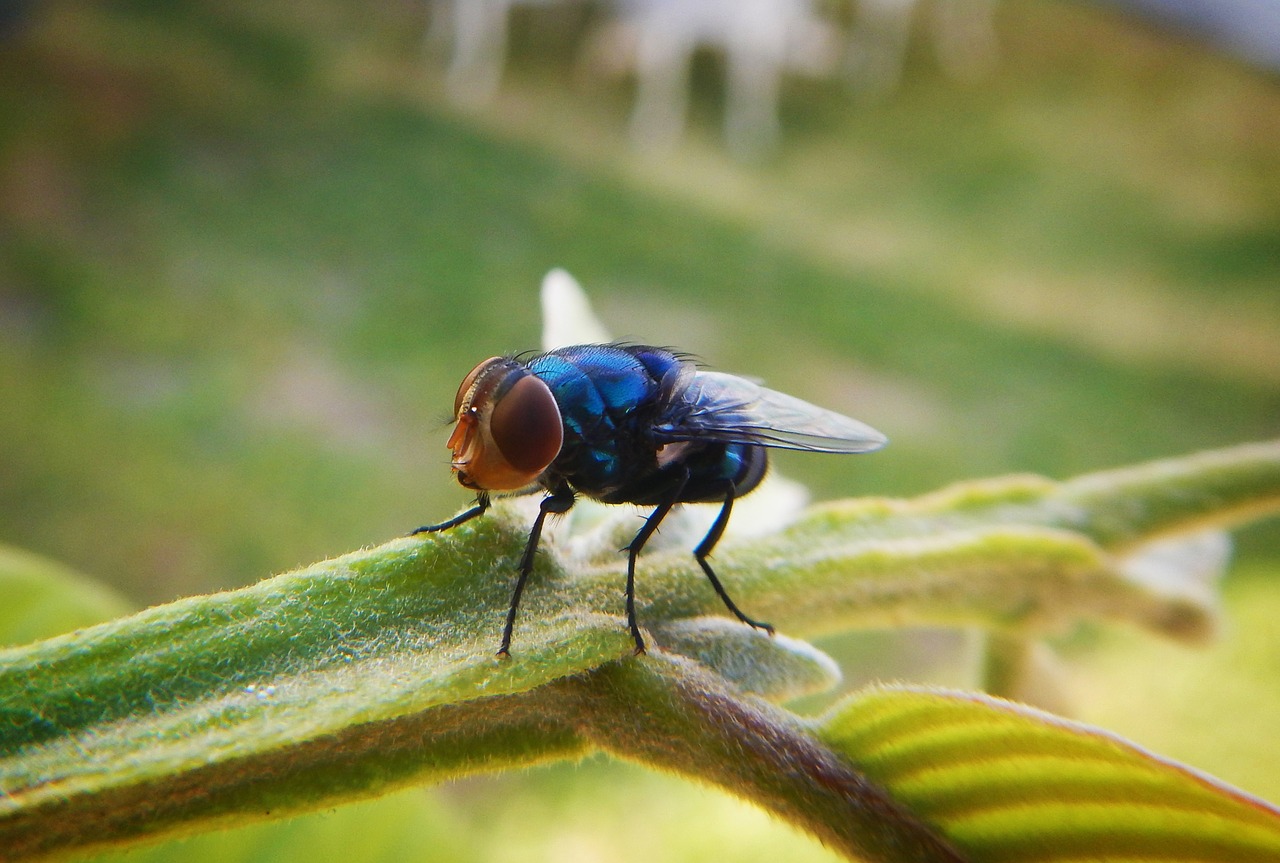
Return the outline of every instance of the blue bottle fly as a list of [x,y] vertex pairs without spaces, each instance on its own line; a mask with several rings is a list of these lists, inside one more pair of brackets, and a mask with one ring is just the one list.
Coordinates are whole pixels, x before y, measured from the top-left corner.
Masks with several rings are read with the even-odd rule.
[[456,425],[447,445],[452,451],[452,468],[460,484],[477,492],[475,505],[447,522],[418,528],[413,534],[446,530],[483,514],[490,507],[491,493],[546,492],[523,551],[498,654],[508,655],[521,594],[530,573],[546,516],[568,512],[579,494],[609,504],[631,504],[654,507],[629,545],[625,597],[628,626],[638,654],[646,649],[635,614],[634,580],[637,556],[672,508],[680,503],[711,502],[722,505],[717,519],[692,553],[725,606],[743,623],[773,633],[771,625],[747,617],[732,601],[707,559],[726,528],[735,499],[755,489],[766,472],[768,447],[828,453],[860,453],[883,447],[887,438],[867,425],[733,375],[698,369],[691,361],[667,349],[642,345],[604,344],[566,347],[527,357],[494,357],[481,362],[464,378],[455,398]]

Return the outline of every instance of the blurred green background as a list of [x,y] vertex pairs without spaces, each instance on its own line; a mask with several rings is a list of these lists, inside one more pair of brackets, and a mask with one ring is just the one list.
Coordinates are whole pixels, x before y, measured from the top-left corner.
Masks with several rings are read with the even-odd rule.
[[[694,65],[691,131],[679,149],[657,160],[631,153],[624,134],[632,89],[626,80],[584,76],[572,56],[592,17],[581,8],[516,12],[508,69],[495,102],[463,110],[442,97],[442,59],[423,48],[428,11],[419,1],[34,2],[0,42],[0,543],[38,552],[98,578],[140,605],[234,585],[395,536],[453,513],[468,497],[449,477],[444,431],[457,381],[482,357],[538,345],[537,285],[551,266],[567,267],[584,285],[614,334],[689,349],[713,367],[762,377],[775,387],[866,420],[892,437],[888,450],[857,460],[783,454],[775,462],[821,497],[917,493],[963,478],[1026,471],[1058,476],[1280,435],[1280,80],[1193,43],[1083,2],[1028,0],[999,8],[1000,59],[989,78],[965,84],[941,76],[928,46],[913,45],[901,90],[881,103],[857,103],[838,81],[790,80],[783,89],[783,147],[757,164],[730,161],[720,141],[721,65],[705,56]],[[155,850],[129,859],[563,860],[830,859],[815,843],[718,793],[626,766],[597,761],[457,784]],[[1079,714],[1273,799],[1280,799],[1280,759],[1271,743],[1280,720],[1280,528],[1246,529],[1227,589],[1228,625],[1221,645],[1199,653],[1126,632],[1091,631],[1064,646]],[[875,660],[868,640],[840,654]]]

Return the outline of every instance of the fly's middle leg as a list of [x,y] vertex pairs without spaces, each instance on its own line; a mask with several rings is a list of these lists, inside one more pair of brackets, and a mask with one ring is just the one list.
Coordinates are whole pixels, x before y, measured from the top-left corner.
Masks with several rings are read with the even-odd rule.
[[635,569],[637,556],[660,524],[680,498],[689,478],[689,472],[686,468],[673,475],[674,479],[670,489],[661,503],[657,505],[626,549],[628,556],[627,576],[625,593],[628,624],[635,646],[635,654],[640,655],[646,653],[646,646],[638,626],[635,610]]

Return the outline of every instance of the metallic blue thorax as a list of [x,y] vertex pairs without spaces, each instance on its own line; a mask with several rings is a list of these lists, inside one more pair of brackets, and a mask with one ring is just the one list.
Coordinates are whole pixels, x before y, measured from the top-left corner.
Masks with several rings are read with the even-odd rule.
[[681,388],[689,378],[689,364],[667,350],[647,346],[587,345],[558,349],[532,358],[527,364],[530,371],[547,384],[560,409],[565,437],[560,453],[545,474],[543,482],[550,488],[562,479],[582,493],[608,503],[656,504],[671,485],[671,473],[688,468],[690,476],[681,501],[723,500],[730,483],[740,495],[756,485],[764,472],[767,458],[763,447],[710,440],[669,444],[676,448],[659,453],[668,443],[655,434],[655,427],[666,423],[682,408]]

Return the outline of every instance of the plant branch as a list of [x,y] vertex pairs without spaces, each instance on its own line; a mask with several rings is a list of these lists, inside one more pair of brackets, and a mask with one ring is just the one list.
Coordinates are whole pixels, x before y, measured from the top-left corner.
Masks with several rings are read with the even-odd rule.
[[[762,636],[725,635],[696,619],[722,609],[687,552],[646,555],[641,562],[640,616],[657,648],[687,651],[706,665],[672,655],[633,660],[622,616],[620,561],[584,563],[550,546],[534,567],[509,661],[493,657],[527,526],[517,507],[506,506],[446,533],[398,540],[228,592],[186,599],[58,638],[0,652],[0,860],[16,860],[302,811],[412,783],[578,755],[595,746],[743,792],[848,852],[883,860],[948,859],[949,847],[845,761],[833,761],[796,718],[742,696],[738,687],[780,696],[831,677],[813,656]],[[1130,553],[1148,540],[1280,511],[1280,444],[1273,441],[1057,483],[1027,478],[968,484],[911,501],[861,501],[818,507],[781,533],[724,547],[716,565],[743,606],[793,632],[919,621],[975,624],[1023,636],[1088,617],[1126,618],[1186,638],[1206,633],[1213,608],[1158,576],[1133,577]]]
[[581,712],[590,721],[586,734],[601,748],[616,755],[714,784],[767,808],[854,859],[878,861],[960,861],[966,859],[937,832],[817,738],[807,722],[757,699],[746,699],[717,676],[687,659],[663,654],[640,662],[613,662],[577,682],[576,688],[589,706]]

